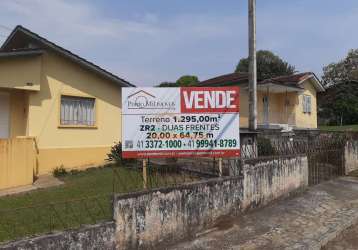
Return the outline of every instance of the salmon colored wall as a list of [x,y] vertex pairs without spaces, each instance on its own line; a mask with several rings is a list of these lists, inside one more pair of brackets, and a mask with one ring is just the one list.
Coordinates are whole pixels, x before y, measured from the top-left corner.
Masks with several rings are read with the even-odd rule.
[[[29,57],[3,58],[0,59],[0,88],[14,88],[19,89],[39,91],[40,89],[41,75],[41,71],[42,61],[41,56]],[[32,83],[32,86],[28,86],[27,83]]]
[[[121,138],[121,88],[114,83],[101,77],[62,57],[54,53],[45,53],[43,56],[43,64],[41,84],[41,91],[37,92],[33,92],[29,94],[29,136],[35,136],[40,150],[39,161],[39,172],[44,173],[62,165],[65,167],[72,167],[76,165],[82,165],[93,164],[103,162],[110,147]],[[60,127],[60,98],[63,94],[67,95],[93,97],[96,101],[96,127],[82,128],[84,127]],[[82,147],[84,153],[78,153]],[[94,153],[94,149],[98,149],[97,153]]]

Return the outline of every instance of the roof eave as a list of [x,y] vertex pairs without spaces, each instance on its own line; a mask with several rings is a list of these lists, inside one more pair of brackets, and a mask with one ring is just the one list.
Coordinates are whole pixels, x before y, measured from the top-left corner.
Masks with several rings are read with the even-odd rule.
[[0,50],[0,58],[14,57],[31,56],[36,56],[41,55],[45,52],[42,50],[31,50],[27,51],[19,51],[5,52],[1,52]]
[[118,77],[104,69],[71,52],[45,39],[21,26],[16,26],[16,27],[9,36],[6,40],[1,47],[2,51],[6,45],[7,46],[15,34],[20,31],[26,34],[36,40],[46,45],[46,46],[63,55],[69,59],[85,67],[114,82],[118,84],[122,87],[134,87],[136,86]]
[[318,78],[314,73],[311,73],[309,76],[299,82],[298,84],[302,84],[305,81],[310,79],[313,80],[314,86],[318,92],[324,92],[325,90],[325,89]]

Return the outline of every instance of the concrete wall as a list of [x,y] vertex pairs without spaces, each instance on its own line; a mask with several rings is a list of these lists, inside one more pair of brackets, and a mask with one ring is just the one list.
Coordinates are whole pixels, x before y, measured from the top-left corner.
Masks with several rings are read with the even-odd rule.
[[193,235],[207,225],[213,223],[218,217],[232,213],[262,206],[276,199],[301,190],[308,186],[308,166],[306,157],[301,156],[297,157],[289,157],[273,160],[268,159],[243,162],[241,175],[233,177],[219,178],[187,185],[177,188],[161,189],[127,195],[117,196],[114,203],[115,208],[114,217],[117,226],[116,239],[119,248],[131,248],[135,249],[153,247],[166,241],[176,240]]
[[153,247],[159,243],[176,240],[192,235],[214,221],[220,216],[225,215],[239,210],[243,194],[242,177],[230,177],[232,178],[216,179],[185,185],[179,188],[160,189],[131,195],[117,196],[114,203],[115,208],[114,215],[117,227],[116,232],[116,240],[119,249],[145,249]]
[[348,174],[353,171],[358,170],[358,140],[349,140],[346,142],[345,149],[345,170],[346,174]]
[[90,226],[85,227],[79,230],[71,230],[57,233],[49,235],[46,235],[30,239],[27,239],[10,243],[5,245],[0,245],[0,250],[26,249],[47,250],[70,249],[81,249],[85,250],[90,249],[116,249],[115,246],[114,234],[115,230],[115,224],[111,222]]
[[308,162],[306,156],[300,156],[296,157],[282,157],[275,159],[268,158],[264,159],[245,160],[243,163],[242,171],[244,178],[244,198],[242,204],[242,210],[245,210],[258,207],[263,206],[274,200],[287,195],[293,192],[299,191],[308,187]]

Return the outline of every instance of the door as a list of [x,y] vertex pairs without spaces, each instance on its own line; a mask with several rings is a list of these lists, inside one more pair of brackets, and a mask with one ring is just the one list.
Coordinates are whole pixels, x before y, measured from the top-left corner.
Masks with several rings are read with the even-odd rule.
[[263,99],[263,112],[264,120],[264,124],[268,125],[269,123],[269,98],[268,96],[264,96]]
[[9,138],[9,133],[10,127],[9,129],[10,115],[10,104],[9,99],[10,101],[9,94],[7,93],[1,93],[0,91],[0,139]]

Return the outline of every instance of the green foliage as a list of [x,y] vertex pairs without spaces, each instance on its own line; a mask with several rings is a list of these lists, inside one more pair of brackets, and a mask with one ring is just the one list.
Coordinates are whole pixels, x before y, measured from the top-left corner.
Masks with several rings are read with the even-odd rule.
[[[281,59],[281,58],[270,51],[265,50],[261,50],[257,52],[257,71],[258,79],[261,80],[267,79],[280,76],[291,75],[295,73],[295,67],[289,64],[285,61]],[[235,72],[249,72],[249,58],[242,58],[239,62],[236,68]]]
[[181,77],[176,81],[176,84],[181,87],[191,86],[195,84],[199,83],[199,80],[197,76],[191,75],[185,75]]
[[358,82],[350,81],[348,82],[342,82],[338,84],[332,85],[324,92],[318,94],[318,114],[320,119],[320,123],[326,125],[343,125],[358,124]]
[[183,75],[185,76],[181,76],[176,82],[163,82],[158,85],[158,87],[183,87],[192,86],[200,82],[197,76],[191,75]]
[[120,165],[133,163],[136,160],[132,159],[123,159],[122,154],[122,144],[123,143],[119,142],[112,146],[111,150],[109,154],[107,154],[107,161],[118,163]]
[[108,156],[107,160],[112,162],[122,162],[122,146],[121,142],[119,142],[112,146],[111,150],[109,154],[106,155]]
[[66,169],[65,169],[63,165],[59,166],[61,167],[56,167],[52,172],[53,176],[57,178],[60,177],[66,176],[68,173]]
[[258,138],[257,143],[258,152],[258,156],[270,156],[275,155],[275,150],[273,146],[272,145],[270,140],[266,138]]
[[178,87],[179,85],[177,83],[173,82],[164,82],[160,83],[157,87]]
[[353,49],[355,50],[350,50],[345,58],[336,63],[332,63],[328,65],[323,68],[323,74],[322,79],[324,80],[323,84],[327,87],[346,82],[353,80],[358,80],[358,49]]
[[342,126],[321,126],[318,128],[322,131],[331,131],[335,132],[340,131],[347,131],[358,132],[358,125],[346,125]]

